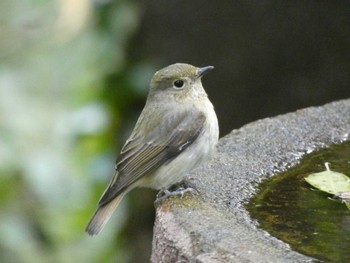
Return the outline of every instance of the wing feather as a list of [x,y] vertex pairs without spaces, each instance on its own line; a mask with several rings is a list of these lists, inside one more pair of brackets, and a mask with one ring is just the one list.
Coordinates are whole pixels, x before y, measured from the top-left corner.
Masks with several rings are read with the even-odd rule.
[[179,154],[190,146],[199,136],[203,128],[206,119],[204,114],[198,110],[193,112],[193,107],[191,111],[184,111],[177,115],[171,114],[164,114],[164,118],[161,119],[159,123],[152,128],[146,127],[138,127],[139,134],[134,132],[124,146],[117,161],[116,170],[116,175],[112,179],[108,187],[99,201],[100,206],[106,204],[136,181],[143,177],[151,174],[162,165],[176,158]]

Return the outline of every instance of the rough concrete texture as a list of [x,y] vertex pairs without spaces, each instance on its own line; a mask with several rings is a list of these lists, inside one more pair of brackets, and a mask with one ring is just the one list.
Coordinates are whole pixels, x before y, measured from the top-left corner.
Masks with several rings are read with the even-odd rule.
[[350,139],[350,100],[343,100],[320,107],[312,107],[272,118],[263,119],[247,125],[238,130],[234,130],[229,134],[220,140],[217,153],[212,160],[194,171],[189,176],[189,181],[200,193],[196,195],[186,194],[183,198],[177,197],[172,197],[164,201],[157,206],[156,219],[154,231],[152,262],[204,262],[310,262],[312,259],[291,250],[288,245],[271,236],[266,232],[260,229],[250,217],[244,206],[256,191],[256,186],[264,179],[283,171],[296,164],[306,154],[334,143],[338,143]]

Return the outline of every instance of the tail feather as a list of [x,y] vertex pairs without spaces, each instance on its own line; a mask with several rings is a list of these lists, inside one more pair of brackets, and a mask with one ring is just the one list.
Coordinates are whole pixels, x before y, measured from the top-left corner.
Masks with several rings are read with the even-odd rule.
[[97,235],[101,231],[112,215],[114,211],[122,199],[125,193],[122,193],[116,197],[108,203],[98,207],[90,221],[87,226],[85,230],[89,235]]

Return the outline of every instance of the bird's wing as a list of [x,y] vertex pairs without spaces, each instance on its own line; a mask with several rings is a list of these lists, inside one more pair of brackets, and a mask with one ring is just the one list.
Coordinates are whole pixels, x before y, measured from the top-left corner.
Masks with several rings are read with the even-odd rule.
[[205,121],[205,115],[201,112],[186,111],[175,116],[171,113],[169,118],[167,114],[160,120],[159,124],[147,131],[147,135],[135,133],[133,133],[122,149],[121,153],[117,161],[116,174],[113,178],[99,201],[99,205],[103,205],[107,203],[135,182],[146,175],[150,174],[164,164],[170,162],[194,142],[200,134],[203,128]]

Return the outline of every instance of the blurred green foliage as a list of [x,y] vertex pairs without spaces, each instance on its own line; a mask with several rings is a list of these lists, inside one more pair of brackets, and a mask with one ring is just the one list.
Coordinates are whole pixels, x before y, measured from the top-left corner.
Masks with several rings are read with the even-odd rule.
[[132,262],[131,252],[121,246],[116,234],[126,220],[128,212],[123,203],[111,222],[99,236],[92,238],[84,234],[84,228],[93,212],[99,197],[113,173],[116,154],[137,114],[128,110],[143,101],[148,90],[147,83],[153,68],[146,63],[128,61],[127,52],[128,44],[138,26],[139,9],[133,1],[85,0],[52,0],[48,1],[32,0],[6,0],[0,2],[1,31],[0,50],[0,247],[0,262]]

